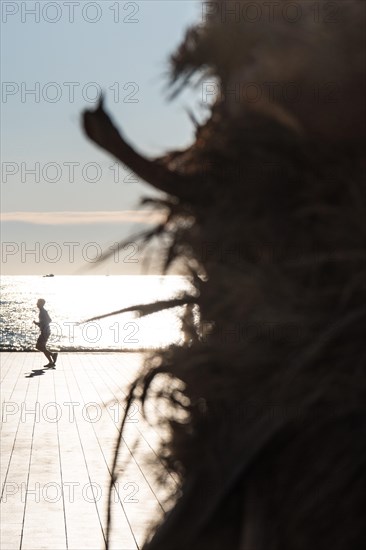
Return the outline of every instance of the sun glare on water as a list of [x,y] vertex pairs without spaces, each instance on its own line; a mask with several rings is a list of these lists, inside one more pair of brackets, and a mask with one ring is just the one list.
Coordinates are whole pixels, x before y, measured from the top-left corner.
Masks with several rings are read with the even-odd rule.
[[37,320],[38,312],[36,305],[37,299],[41,297],[46,300],[46,308],[52,319],[50,345],[60,349],[88,349],[92,350],[119,349],[141,349],[162,347],[182,341],[181,324],[178,317],[179,307],[139,318],[133,312],[84,323],[87,319],[135,305],[146,304],[175,297],[191,286],[185,278],[177,276],[103,276],[13,277],[9,276],[2,279],[2,335],[2,349],[33,349],[38,329],[33,324],[33,320]]

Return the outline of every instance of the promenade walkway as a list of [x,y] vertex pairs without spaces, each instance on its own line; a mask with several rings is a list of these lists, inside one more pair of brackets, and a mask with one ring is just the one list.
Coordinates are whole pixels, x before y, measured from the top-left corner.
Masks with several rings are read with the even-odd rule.
[[[5,550],[101,550],[105,549],[108,491],[115,445],[124,408],[124,400],[128,386],[141,366],[142,355],[137,353],[60,353],[56,369],[41,369],[46,360],[41,353],[21,353],[1,352],[1,370],[2,429],[1,436],[1,530],[0,549]],[[131,410],[121,447],[119,461],[121,472],[113,494],[111,550],[134,550],[140,548],[150,523],[164,513],[164,495],[155,478],[156,454],[158,439],[157,428],[153,428],[143,420],[139,406],[135,402]],[[165,491],[169,492],[176,482],[170,475]]]

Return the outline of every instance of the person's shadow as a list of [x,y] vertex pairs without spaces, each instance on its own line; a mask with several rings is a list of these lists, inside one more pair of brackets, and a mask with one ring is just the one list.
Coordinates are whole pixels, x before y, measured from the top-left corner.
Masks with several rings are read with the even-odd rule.
[[44,375],[45,374],[45,370],[41,369],[36,370],[34,369],[33,368],[32,372],[25,376],[25,378],[32,378],[36,376]]

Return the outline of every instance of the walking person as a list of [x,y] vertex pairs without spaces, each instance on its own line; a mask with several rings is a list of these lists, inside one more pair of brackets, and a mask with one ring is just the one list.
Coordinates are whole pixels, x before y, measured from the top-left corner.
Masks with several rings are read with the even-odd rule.
[[57,359],[58,353],[52,353],[47,349],[46,345],[51,333],[50,328],[50,324],[52,320],[49,315],[47,311],[44,307],[45,303],[44,299],[40,298],[37,302],[37,306],[39,309],[39,322],[33,321],[33,323],[39,327],[41,332],[38,338],[36,345],[36,349],[44,353],[49,362],[48,364],[43,367],[47,368],[51,367],[55,368],[56,363]]

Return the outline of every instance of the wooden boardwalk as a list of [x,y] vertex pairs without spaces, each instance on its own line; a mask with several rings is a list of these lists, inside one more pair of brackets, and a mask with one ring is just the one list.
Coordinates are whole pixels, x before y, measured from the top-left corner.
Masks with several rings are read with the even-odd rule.
[[[142,355],[135,353],[60,353],[56,369],[41,369],[46,360],[41,353],[20,353],[2,352],[0,356],[2,388],[1,477],[1,550],[65,550],[100,550],[105,549],[108,490],[111,474],[111,467],[127,389],[141,365]],[[156,453],[158,438],[157,430],[144,421],[137,404],[133,404],[118,457],[121,471],[112,499],[112,528],[110,548],[116,550],[133,550],[141,547],[150,523],[164,514],[164,499],[176,482],[170,476],[164,495],[156,481],[154,469],[158,459]]]

